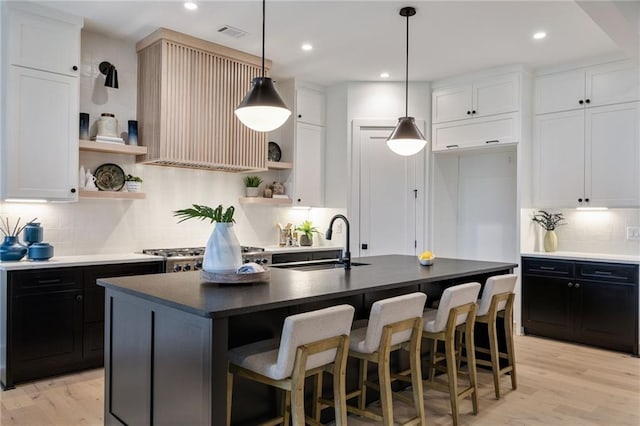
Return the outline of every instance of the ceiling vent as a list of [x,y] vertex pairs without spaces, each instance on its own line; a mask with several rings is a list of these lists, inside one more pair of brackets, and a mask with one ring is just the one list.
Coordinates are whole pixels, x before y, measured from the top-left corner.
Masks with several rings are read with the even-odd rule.
[[246,31],[233,27],[229,25],[225,25],[216,30],[220,33],[236,38],[241,38],[248,34]]

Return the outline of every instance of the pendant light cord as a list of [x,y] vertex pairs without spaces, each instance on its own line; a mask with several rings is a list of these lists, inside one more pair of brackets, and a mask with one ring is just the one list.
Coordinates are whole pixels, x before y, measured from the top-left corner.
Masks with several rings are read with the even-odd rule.
[[406,19],[406,61],[405,66],[406,64],[405,75],[405,117],[409,116],[408,115],[408,77],[409,55],[409,14],[407,14]]
[[265,76],[265,22],[266,4],[266,0],[263,0],[262,17],[262,78],[266,77]]

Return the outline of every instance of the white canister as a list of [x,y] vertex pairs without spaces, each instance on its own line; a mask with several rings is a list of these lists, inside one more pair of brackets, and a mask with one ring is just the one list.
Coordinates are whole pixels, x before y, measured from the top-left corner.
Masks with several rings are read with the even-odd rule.
[[103,136],[118,137],[118,124],[114,114],[108,113],[102,113],[100,118],[97,122],[97,136]]

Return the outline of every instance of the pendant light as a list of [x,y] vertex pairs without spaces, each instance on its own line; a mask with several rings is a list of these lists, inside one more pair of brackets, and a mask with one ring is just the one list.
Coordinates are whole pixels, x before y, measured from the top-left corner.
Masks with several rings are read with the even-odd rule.
[[244,125],[256,131],[263,132],[267,132],[275,130],[285,123],[291,113],[277,91],[271,78],[265,77],[265,0],[263,0],[262,21],[262,72],[261,77],[253,78],[252,87],[240,104],[235,110],[235,114]]
[[416,14],[415,8],[411,7],[405,7],[400,10],[400,15],[406,17],[406,58],[405,91],[405,117],[400,117],[397,125],[389,137],[386,142],[388,147],[395,153],[404,156],[414,155],[424,148],[427,142],[423,135],[416,125],[414,117],[408,117],[408,69],[409,47],[409,17]]

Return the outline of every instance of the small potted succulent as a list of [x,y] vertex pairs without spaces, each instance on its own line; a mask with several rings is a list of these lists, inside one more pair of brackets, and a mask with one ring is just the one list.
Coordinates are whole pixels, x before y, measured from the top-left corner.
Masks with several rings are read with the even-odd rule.
[[128,173],[125,179],[127,190],[129,192],[140,192],[141,190],[143,179],[137,176],[134,176]]
[[257,197],[259,194],[259,187],[263,180],[258,176],[245,176],[243,180],[244,180],[246,196],[249,197]]
[[316,227],[313,227],[312,222],[307,220],[303,222],[303,224],[297,227],[296,226],[296,231],[302,232],[299,239],[300,246],[312,246],[313,242],[313,233],[319,233]]
[[555,233],[555,229],[559,226],[565,224],[563,214],[561,213],[549,213],[540,209],[537,214],[534,214],[532,220],[540,225],[546,231],[544,237],[543,244],[545,252],[554,252],[557,248],[557,236]]

